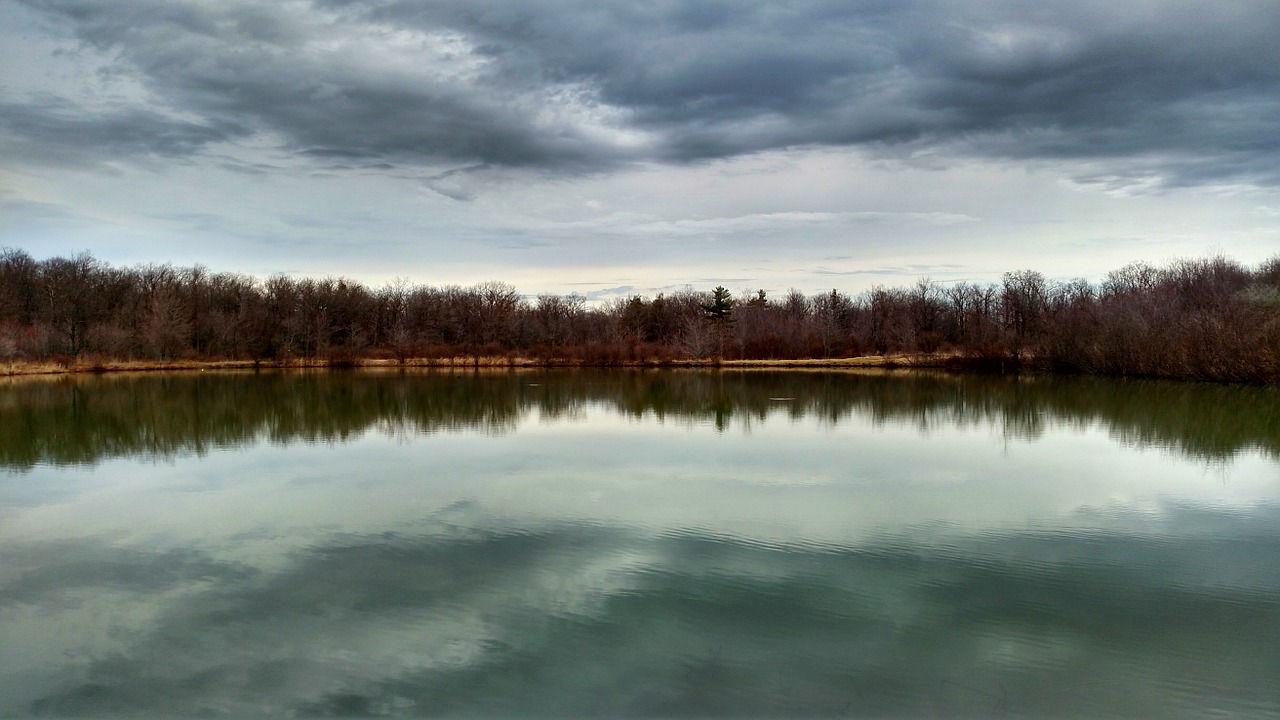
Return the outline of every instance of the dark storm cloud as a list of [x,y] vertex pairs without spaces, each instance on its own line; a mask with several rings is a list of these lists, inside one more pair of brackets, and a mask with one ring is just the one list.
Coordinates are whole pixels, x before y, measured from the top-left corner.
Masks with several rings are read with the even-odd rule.
[[169,118],[158,113],[140,109],[92,112],[59,99],[50,99],[45,102],[24,104],[0,101],[0,138],[10,137],[7,153],[11,159],[37,160],[48,163],[75,163],[86,157],[107,159],[123,156],[148,156],[179,158],[194,154],[212,142],[228,139],[238,134],[232,127],[216,127]]
[[[1093,182],[1121,182],[1142,175],[1165,185],[1229,181],[1280,184],[1280,69],[1271,46],[1280,28],[1280,8],[1269,2],[1214,4],[1184,2],[1039,4],[911,2],[709,2],[632,3],[363,0],[318,0],[306,5],[264,6],[125,0],[107,5],[79,0],[27,1],[27,5],[61,19],[68,32],[95,49],[116,52],[160,102],[203,119],[193,128],[247,128],[282,139],[287,148],[319,159],[406,164],[434,163],[569,170],[603,169],[630,161],[682,162],[804,146],[921,150],[1023,160],[1089,159],[1108,161]],[[106,118],[84,118],[110,147],[131,151],[130,132]],[[198,150],[206,135],[172,129],[160,151]],[[72,128],[52,126],[47,135],[67,135]]]

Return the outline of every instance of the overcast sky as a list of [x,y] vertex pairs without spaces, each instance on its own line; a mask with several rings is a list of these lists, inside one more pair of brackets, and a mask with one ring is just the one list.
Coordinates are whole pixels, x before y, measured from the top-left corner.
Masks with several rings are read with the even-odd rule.
[[1128,262],[1222,253],[1251,264],[1280,252],[1280,3],[1126,0],[1055,2],[606,0],[0,0],[0,243],[42,258],[86,250],[111,263],[168,262],[256,274],[344,275],[376,286],[397,276],[434,285],[503,279],[527,293],[647,294],[684,287],[815,291],[913,283],[915,278],[992,280],[1005,270],[1033,267],[1053,278],[1098,277]]

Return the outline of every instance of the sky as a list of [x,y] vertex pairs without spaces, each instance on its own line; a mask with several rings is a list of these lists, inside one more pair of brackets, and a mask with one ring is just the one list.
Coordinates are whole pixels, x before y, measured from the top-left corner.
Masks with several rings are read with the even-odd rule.
[[536,0],[0,0],[0,244],[42,258],[86,251],[117,266],[159,261],[255,275],[344,276],[376,287],[399,277],[434,286],[504,280],[526,293],[576,293],[594,299],[723,285],[735,292],[860,291],[876,285],[997,280],[1002,272],[1030,267],[1052,279],[1099,278],[1126,263],[1223,254],[1250,265],[1280,253],[1280,4],[1267,0],[1214,3],[1174,0],[1027,2],[915,0]]

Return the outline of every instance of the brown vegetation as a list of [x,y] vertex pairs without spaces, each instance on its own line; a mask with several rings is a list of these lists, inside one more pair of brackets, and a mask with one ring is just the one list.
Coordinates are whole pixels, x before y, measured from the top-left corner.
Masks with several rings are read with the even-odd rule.
[[[0,364],[0,377],[112,372],[179,371],[329,368],[503,368],[588,367],[601,365],[567,357],[552,359],[512,356],[463,357],[392,358],[360,357],[337,360],[322,358],[301,358],[254,360],[108,360],[91,357],[80,358],[68,363],[16,360]],[[763,359],[661,359],[619,360],[608,367],[715,367],[741,369],[760,368],[925,368],[962,367],[968,362],[962,355],[935,353],[897,353],[893,354],[838,358],[773,360]]]
[[1008,370],[1030,367],[1072,372],[1271,383],[1280,382],[1280,255],[1252,270],[1224,257],[1179,261],[1160,268],[1138,263],[1114,271],[1098,286],[1082,280],[1056,283],[1029,269],[1004,274],[1001,283],[943,285],[924,279],[909,288],[878,287],[854,297],[835,290],[808,297],[794,290],[778,300],[761,291],[738,299],[723,288],[630,298],[591,308],[580,296],[524,298],[510,285],[494,281],[467,288],[422,286],[400,281],[374,290],[342,278],[302,279],[274,276],[263,281],[246,276],[158,264],[115,269],[86,254],[37,261],[21,250],[0,251],[0,373],[265,367],[618,365],[893,366],[946,365]]

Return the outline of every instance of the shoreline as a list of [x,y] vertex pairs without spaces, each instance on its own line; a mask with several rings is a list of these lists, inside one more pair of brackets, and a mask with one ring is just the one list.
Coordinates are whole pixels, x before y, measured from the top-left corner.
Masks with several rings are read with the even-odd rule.
[[263,360],[79,360],[68,363],[19,361],[0,363],[0,377],[8,377],[178,371],[237,371],[267,369],[361,369],[562,368],[584,367],[605,368],[803,369],[876,368],[892,369],[911,368],[947,368],[967,365],[969,360],[958,355],[934,353],[900,353],[840,358],[821,358],[778,360],[647,359],[600,363],[593,363],[577,360],[495,356],[462,356],[443,358],[408,358],[401,360],[382,358],[327,359],[321,358],[299,358]]
[[[836,358],[699,360],[661,358],[592,362],[569,358],[534,358],[519,356],[465,356],[426,358],[297,358],[262,360],[115,360],[81,359],[67,363],[22,361],[0,362],[0,380],[33,379],[106,374],[117,375],[165,372],[254,372],[260,370],[453,370],[493,371],[579,368],[652,370],[669,369],[818,372],[827,371],[904,371],[929,369],[948,372],[998,375],[1017,374],[1082,374],[1045,367],[1031,358],[1024,359],[977,357],[953,353],[897,353]],[[1260,387],[1275,387],[1277,383],[1228,380],[1189,376],[1083,373],[1095,377],[1252,385]]]

